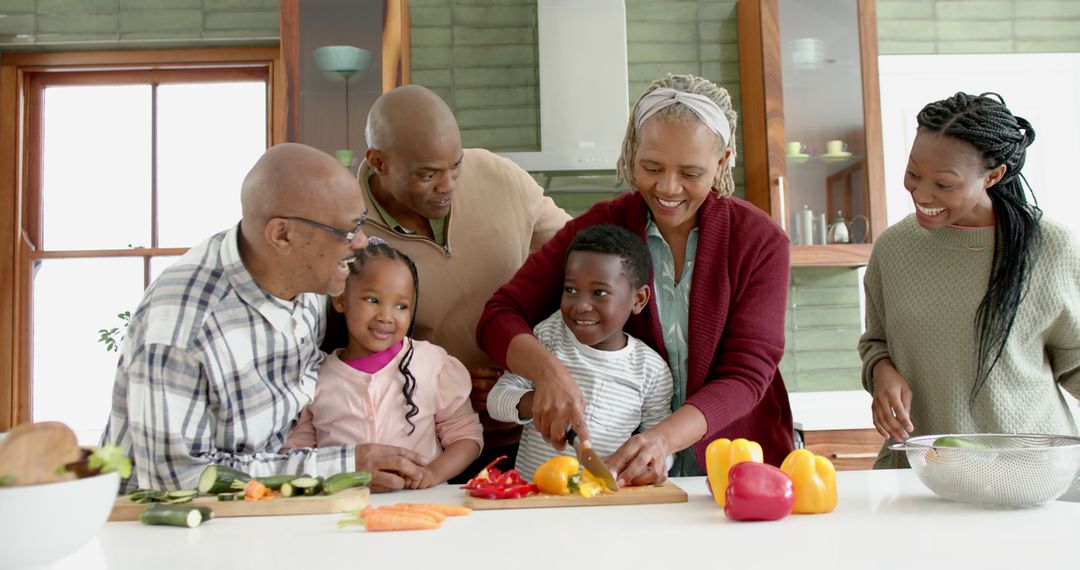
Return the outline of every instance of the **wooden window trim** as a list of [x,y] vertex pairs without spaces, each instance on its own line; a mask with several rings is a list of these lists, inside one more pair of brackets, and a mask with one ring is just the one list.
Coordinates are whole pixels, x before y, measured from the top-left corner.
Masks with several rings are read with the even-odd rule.
[[31,266],[34,259],[69,257],[144,257],[183,254],[185,248],[138,248],[130,250],[60,251],[38,252],[33,244],[40,243],[40,198],[29,194],[31,177],[40,175],[39,152],[27,152],[33,148],[40,149],[40,127],[30,124],[32,117],[41,117],[36,108],[41,103],[30,98],[35,82],[43,81],[49,85],[102,83],[103,76],[114,84],[135,81],[136,71],[145,79],[149,71],[163,83],[186,82],[199,78],[250,77],[265,78],[269,86],[267,106],[268,146],[285,141],[285,76],[279,48],[222,48],[179,50],[4,54],[0,59],[0,432],[9,430],[12,426],[29,420],[31,416],[30,386],[32,333],[30,308]]

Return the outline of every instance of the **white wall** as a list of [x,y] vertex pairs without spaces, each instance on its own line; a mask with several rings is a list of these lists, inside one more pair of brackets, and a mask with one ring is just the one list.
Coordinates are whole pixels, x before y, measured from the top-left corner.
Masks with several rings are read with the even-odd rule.
[[915,134],[917,113],[927,103],[948,97],[958,91],[977,93],[991,91],[1000,94],[1013,113],[1028,119],[1036,132],[1036,140],[1029,149],[1027,161],[1023,171],[1047,217],[1068,224],[1080,236],[1080,187],[1077,183],[1076,167],[1080,160],[1080,53],[1053,54],[904,55],[886,55],[879,58],[888,218],[890,225],[913,212],[912,202],[902,183],[909,150]]

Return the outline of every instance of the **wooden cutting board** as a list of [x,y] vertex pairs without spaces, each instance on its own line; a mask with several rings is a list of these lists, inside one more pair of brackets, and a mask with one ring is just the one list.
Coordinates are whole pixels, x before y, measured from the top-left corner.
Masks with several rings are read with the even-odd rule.
[[561,496],[543,494],[517,499],[494,500],[477,498],[466,496],[464,506],[477,510],[591,506],[647,504],[674,503],[683,503],[688,501],[687,493],[669,480],[657,485],[633,487],[626,487],[615,493],[607,493],[591,497],[583,497],[579,495]]
[[[216,517],[296,515],[339,513],[359,511],[370,504],[370,492],[367,487],[342,490],[332,495],[321,495],[286,498],[277,497],[273,499],[261,501],[219,501],[216,496],[200,496],[185,505],[203,506],[210,507]],[[138,520],[140,515],[150,505],[134,503],[126,497],[120,497],[116,500],[108,521],[129,521]]]

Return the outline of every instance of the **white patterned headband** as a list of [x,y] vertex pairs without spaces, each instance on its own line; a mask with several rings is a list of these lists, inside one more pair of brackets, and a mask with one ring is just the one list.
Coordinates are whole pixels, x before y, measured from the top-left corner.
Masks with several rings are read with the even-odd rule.
[[698,116],[706,126],[720,137],[724,145],[728,144],[731,132],[730,124],[725,115],[716,103],[707,97],[702,95],[678,91],[670,88],[660,88],[644,94],[635,107],[635,122],[638,130],[646,120],[662,109],[677,103],[683,104]]

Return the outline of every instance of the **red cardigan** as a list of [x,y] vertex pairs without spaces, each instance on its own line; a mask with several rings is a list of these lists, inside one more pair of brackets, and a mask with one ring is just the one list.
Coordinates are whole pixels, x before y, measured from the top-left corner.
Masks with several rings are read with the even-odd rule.
[[[691,286],[688,341],[689,353],[686,403],[697,407],[707,419],[708,428],[704,437],[693,446],[700,466],[705,466],[704,449],[715,438],[748,438],[762,445],[766,462],[778,466],[793,448],[793,426],[787,393],[777,366],[784,352],[786,303],[789,284],[789,241],[785,233],[761,210],[741,199],[709,197],[698,212],[698,244]],[[595,205],[582,215],[570,221],[520,268],[510,282],[501,287],[488,302],[478,324],[477,343],[504,368],[509,342],[518,334],[532,334],[532,327],[559,308],[562,287],[564,254],[572,238],[583,228],[606,223],[621,224],[644,239],[649,208],[636,191]],[[654,294],[642,314],[631,316],[625,331],[644,341],[667,359]]]

